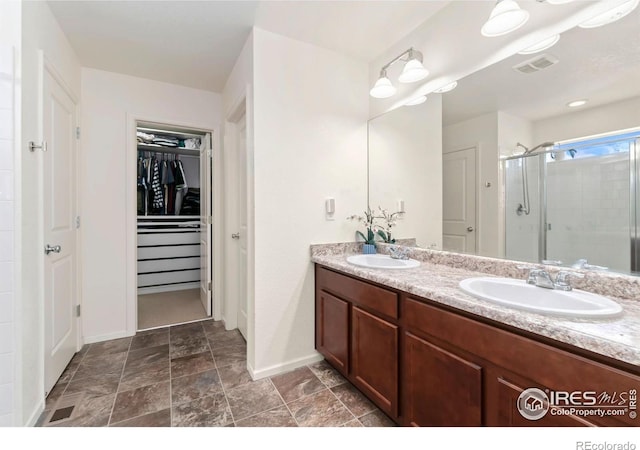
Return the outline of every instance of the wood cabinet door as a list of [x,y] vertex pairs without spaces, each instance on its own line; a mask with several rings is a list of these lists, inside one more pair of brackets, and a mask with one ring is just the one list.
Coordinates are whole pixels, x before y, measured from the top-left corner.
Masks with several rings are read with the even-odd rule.
[[406,425],[417,426],[482,426],[482,391],[483,369],[476,364],[433,343],[405,331],[403,349],[403,373],[404,385],[403,398],[403,414]]
[[487,389],[487,415],[488,421],[487,425],[492,426],[525,427],[574,427],[597,426],[591,422],[575,415],[555,415],[548,411],[541,419],[533,420],[525,418],[518,409],[518,398],[525,389],[539,386],[532,382],[529,382],[518,376],[497,369],[488,376]]
[[323,291],[317,292],[316,309],[316,348],[333,366],[345,375],[348,375],[349,353],[349,303]]
[[399,332],[397,326],[365,311],[353,305],[352,310],[352,329],[351,378],[358,387],[364,392],[385,412],[394,418],[398,416],[398,349]]

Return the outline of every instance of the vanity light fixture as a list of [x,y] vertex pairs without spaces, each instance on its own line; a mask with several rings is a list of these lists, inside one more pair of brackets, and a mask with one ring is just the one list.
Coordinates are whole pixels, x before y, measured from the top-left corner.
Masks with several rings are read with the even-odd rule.
[[373,87],[370,91],[370,95],[375,98],[387,98],[392,96],[396,93],[396,89],[387,76],[387,69],[395,63],[401,61],[406,63],[398,79],[401,83],[409,83],[418,81],[424,79],[429,75],[429,71],[422,64],[423,58],[422,54],[417,50],[410,48],[383,66],[380,72],[380,76]]
[[458,84],[457,81],[453,81],[453,82],[443,86],[440,88],[433,91],[435,93],[441,93],[439,94],[445,93],[451,91],[456,88]]
[[427,100],[427,96],[426,95],[422,95],[414,98],[405,103],[405,106],[414,106],[419,105],[423,103]]
[[547,49],[551,47],[557,43],[560,39],[560,35],[556,34],[524,49],[517,53],[524,55],[536,53]]
[[489,18],[481,28],[481,33],[483,36],[490,37],[500,36],[511,32],[523,26],[529,20],[529,12],[520,8],[516,1],[512,0],[498,0],[491,13]]
[[579,107],[584,105],[589,101],[586,99],[582,99],[578,100],[572,101],[568,103],[567,102],[567,106],[571,108]]
[[606,25],[621,19],[633,11],[639,4],[640,0],[627,0],[627,1],[596,16],[578,25],[580,28],[594,28]]
[[374,86],[370,91],[370,95],[375,98],[387,98],[392,96],[396,93],[396,89],[391,82],[387,76],[385,68],[380,71],[380,77],[376,82]]

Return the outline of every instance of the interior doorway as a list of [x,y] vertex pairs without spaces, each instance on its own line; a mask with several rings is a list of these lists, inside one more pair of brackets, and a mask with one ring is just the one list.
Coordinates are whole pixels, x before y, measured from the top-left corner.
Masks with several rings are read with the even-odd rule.
[[227,119],[225,138],[225,247],[225,300],[224,315],[226,329],[238,328],[246,341],[248,333],[248,250],[249,236],[248,213],[248,161],[246,103],[243,99]]
[[451,152],[443,154],[443,250],[448,251],[474,254],[476,250],[477,227],[476,220],[476,156],[477,152],[475,147]]
[[163,124],[137,121],[136,126],[137,157],[136,161],[137,257],[137,331],[206,319],[211,316],[212,306],[212,215],[212,169],[212,141],[210,132]]
[[45,62],[43,66],[42,117],[43,143],[35,151],[42,151],[42,220],[44,248],[43,254],[44,310],[44,382],[45,394],[49,393],[77,350],[78,346],[78,318],[79,313],[78,276],[78,244],[77,229],[79,225],[77,217],[76,161],[77,139],[77,103],[57,72]]

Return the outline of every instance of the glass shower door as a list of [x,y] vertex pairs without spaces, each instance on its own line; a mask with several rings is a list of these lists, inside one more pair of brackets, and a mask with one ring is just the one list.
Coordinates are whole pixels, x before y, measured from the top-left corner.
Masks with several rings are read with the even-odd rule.
[[631,151],[635,145],[635,139],[608,141],[600,139],[564,145],[556,152],[546,155],[546,194],[544,198],[546,205],[546,224],[543,229],[546,246],[546,259],[559,260],[569,266],[582,258],[590,264],[606,267],[614,271],[631,272],[630,241],[633,226],[635,233],[635,220],[632,221],[631,190]]

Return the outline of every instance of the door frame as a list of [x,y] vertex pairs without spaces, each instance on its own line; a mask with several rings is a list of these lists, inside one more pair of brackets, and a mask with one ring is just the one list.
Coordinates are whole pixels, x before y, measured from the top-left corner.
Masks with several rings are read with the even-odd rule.
[[[237,128],[237,123],[241,117],[245,115],[246,139],[246,169],[247,245],[247,268],[246,272],[247,314],[247,368],[253,377],[255,320],[254,316],[255,294],[254,278],[255,242],[254,193],[253,164],[254,156],[253,133],[253,92],[251,84],[246,84],[244,90],[225,112],[224,155],[225,168],[229,168],[229,163],[235,159]],[[237,322],[238,306],[237,301],[225,295],[224,309],[222,317],[226,330],[237,328]],[[230,191],[229,175],[225,177],[224,206],[225,216],[229,211],[229,202],[234,200],[235,189]],[[225,244],[224,263],[225,267],[233,267],[228,264],[236,259],[230,258],[229,245],[230,234],[234,232],[225,226],[224,235],[228,238],[222,240]],[[229,283],[227,275],[229,271],[225,271],[225,282]],[[228,293],[227,284],[224,293]]]
[[206,133],[210,133],[212,137],[211,142],[214,165],[212,187],[214,191],[212,197],[213,204],[212,213],[214,220],[212,226],[211,255],[212,277],[214,281],[212,288],[211,304],[212,318],[218,319],[222,296],[221,289],[216,287],[220,266],[216,260],[219,256],[218,246],[221,226],[218,213],[220,192],[217,188],[216,177],[220,177],[220,170],[215,167],[219,165],[220,138],[209,125],[191,123],[173,119],[156,117],[145,114],[126,113],[126,151],[124,160],[126,177],[126,242],[126,325],[125,336],[132,336],[136,334],[138,321],[137,306],[137,197],[136,175],[137,145],[136,131],[138,122],[149,122],[169,126],[182,127]]
[[[38,50],[38,136],[39,142],[44,142],[44,90],[45,78],[48,73],[74,103],[75,111],[75,128],[79,127],[81,114],[80,97],[69,85],[54,64],[50,61],[42,50]],[[40,292],[38,302],[41,306],[41,316],[40,327],[42,331],[41,340],[41,347],[39,351],[39,359],[42,363],[40,377],[42,392],[46,394],[45,379],[46,317],[44,317],[45,305],[44,282],[44,256],[40,252],[37,261],[37,276]],[[41,154],[38,159],[38,185],[37,189],[38,197],[38,216],[37,220],[38,234],[38,242],[37,247],[42,250],[45,244],[44,231],[44,204],[43,187],[44,159]],[[76,264],[74,276],[74,287],[76,298],[76,307],[82,307],[82,230],[76,226],[75,241],[75,257]],[[72,176],[75,182],[75,217],[81,217],[81,200],[79,195],[81,182],[79,169],[82,156],[81,139],[75,138],[75,152],[73,156],[75,164]],[[76,351],[80,350],[84,344],[84,340],[81,315],[75,317],[76,335]],[[36,150],[38,155],[42,150]]]

